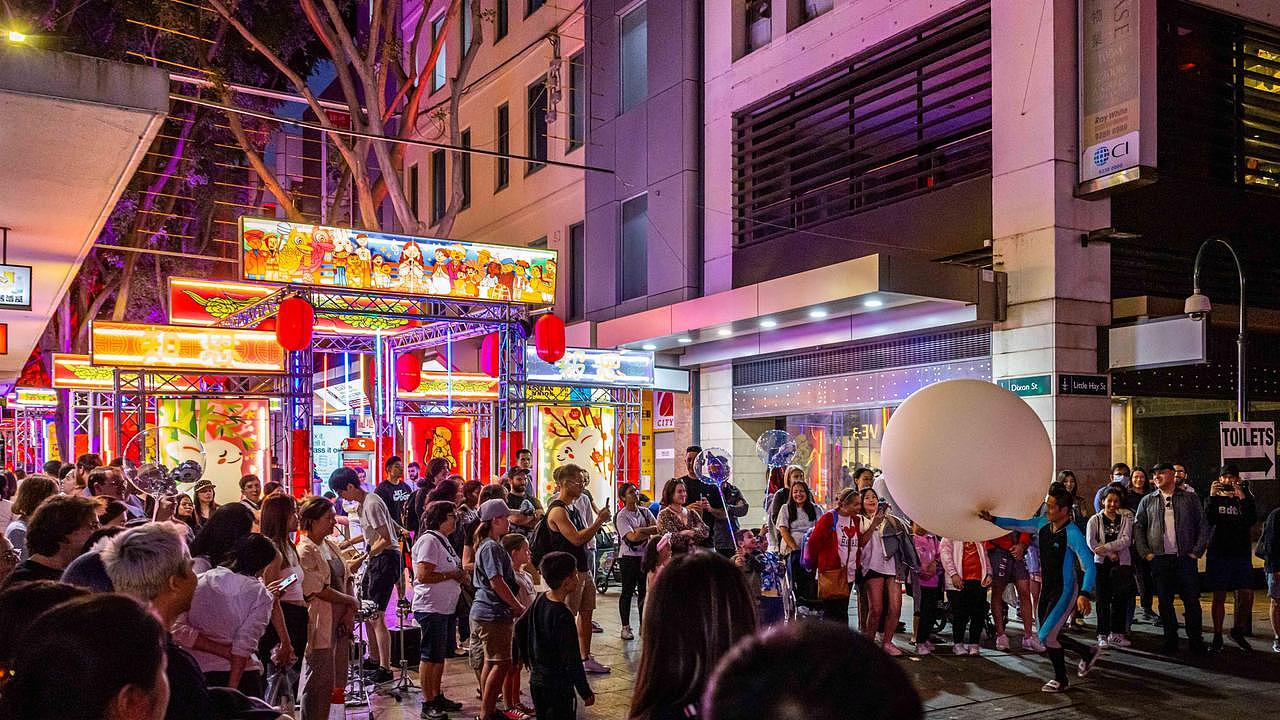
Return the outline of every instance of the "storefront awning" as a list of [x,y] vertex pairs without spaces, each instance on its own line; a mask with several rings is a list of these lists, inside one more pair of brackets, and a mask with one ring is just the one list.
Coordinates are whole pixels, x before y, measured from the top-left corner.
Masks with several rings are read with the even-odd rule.
[[153,68],[10,45],[0,52],[0,193],[0,225],[9,228],[7,264],[31,267],[31,310],[0,310],[0,323],[8,324],[8,354],[0,354],[0,383],[12,382],[20,371],[165,118],[169,106],[167,73]]
[[875,254],[607,321],[597,325],[595,343],[599,347],[621,347],[681,353],[680,365],[689,366],[775,352],[997,320],[1000,312],[1000,274],[984,269],[919,261]]

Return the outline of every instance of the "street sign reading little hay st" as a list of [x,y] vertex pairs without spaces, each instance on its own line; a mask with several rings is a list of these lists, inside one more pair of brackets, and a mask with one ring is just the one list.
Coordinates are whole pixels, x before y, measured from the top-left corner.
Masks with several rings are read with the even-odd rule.
[[1276,479],[1275,470],[1276,448],[1275,426],[1273,422],[1221,422],[1220,427],[1220,457],[1222,465],[1233,464],[1238,467],[1241,480],[1272,480]]
[[996,380],[997,384],[1021,397],[1031,397],[1051,395],[1053,391],[1053,379],[1051,375],[1026,376],[1025,377],[1007,378]]
[[1058,395],[1077,395],[1106,397],[1110,395],[1109,386],[1109,379],[1107,375],[1058,374]]

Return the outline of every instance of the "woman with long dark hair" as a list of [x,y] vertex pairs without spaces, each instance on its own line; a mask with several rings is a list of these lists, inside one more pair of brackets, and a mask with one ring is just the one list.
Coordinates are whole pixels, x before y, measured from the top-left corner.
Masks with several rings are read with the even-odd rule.
[[292,496],[278,493],[264,498],[260,510],[260,532],[275,546],[279,556],[263,573],[263,582],[272,587],[293,576],[294,580],[278,594],[278,601],[286,637],[281,637],[279,622],[274,621],[263,636],[259,649],[262,657],[268,658],[277,643],[288,649],[287,657],[279,661],[277,665],[300,671],[300,663],[306,648],[308,620],[308,613],[303,590],[304,573],[297,550],[290,537],[298,530],[297,501]]
[[197,521],[195,515],[195,506],[191,497],[185,494],[179,494],[176,499],[176,503],[174,513],[174,519],[182,522],[187,525],[193,531],[198,529]]
[[687,507],[688,491],[682,479],[667,480],[662,493],[662,508],[656,519],[659,535],[671,534],[670,544],[674,553],[682,553],[699,544],[709,536],[709,530],[699,512],[691,510]]
[[0,702],[0,717],[28,720],[158,720],[165,715],[171,694],[166,674],[166,632],[154,615],[134,600],[123,595],[101,594],[67,601],[41,614],[24,633],[11,678],[5,685]]
[[215,500],[215,486],[210,480],[202,479],[196,483],[192,492],[195,507],[194,516],[197,530],[203,527],[221,506]]
[[26,539],[27,533],[27,522],[41,503],[58,492],[57,485],[54,480],[42,475],[30,475],[19,484],[12,503],[13,519],[5,530],[5,536],[24,562],[29,556]]
[[629,720],[679,720],[696,715],[699,702],[715,664],[739,640],[751,635],[756,629],[755,609],[742,572],[729,560],[711,552],[694,552],[674,559],[656,579],[648,597],[647,613],[661,621],[645,623],[641,629],[643,646],[630,708]]
[[814,501],[812,493],[806,482],[801,479],[794,479],[790,486],[788,500],[779,510],[774,522],[780,534],[779,553],[785,557],[800,548],[800,540],[803,533],[813,528],[824,509]]
[[341,552],[329,537],[336,524],[336,515],[332,504],[326,498],[313,496],[303,499],[298,512],[300,532],[297,548],[304,575],[300,582],[308,605],[308,633],[299,688],[301,720],[328,720],[332,689],[347,680],[349,645],[355,613],[360,602],[349,592],[350,572]]
[[903,523],[880,507],[879,496],[873,488],[865,488],[859,493],[862,504],[859,535],[860,589],[860,608],[865,606],[866,616],[861,628],[867,637],[874,640],[879,632],[882,648],[890,655],[897,656],[903,653],[892,642],[900,618],[902,593],[900,580],[905,578],[908,572],[919,568],[919,561],[910,534]]
[[[1143,622],[1153,623],[1158,620],[1153,608],[1155,586],[1149,562],[1137,553],[1132,553],[1133,573],[1138,599],[1143,611]],[[1137,505],[1143,497],[1154,490],[1145,470],[1136,467],[1131,471],[1129,491],[1126,495],[1125,508],[1135,514]],[[1129,608],[1127,615],[1127,625],[1131,626],[1134,620],[1134,608]]]
[[219,508],[202,527],[190,546],[190,552],[193,559],[193,569],[198,575],[212,567],[224,565],[231,560],[233,547],[238,540],[251,532],[255,521],[253,511],[242,503],[233,503]]

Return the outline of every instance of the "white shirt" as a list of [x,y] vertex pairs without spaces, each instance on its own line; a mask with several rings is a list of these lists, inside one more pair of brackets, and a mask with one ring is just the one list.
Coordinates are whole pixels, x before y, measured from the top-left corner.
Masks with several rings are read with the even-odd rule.
[[624,508],[619,511],[615,519],[615,526],[618,533],[620,546],[619,551],[619,556],[638,557],[643,557],[648,540],[644,540],[634,548],[629,545],[625,539],[626,534],[634,531],[638,528],[654,525],[654,519],[647,509],[638,505],[634,513]]
[[[886,557],[880,530],[884,529],[882,524],[888,520],[882,522],[881,526],[869,534],[867,544],[860,548],[862,565],[863,569],[887,575],[896,575],[897,571],[896,562],[893,558]],[[860,528],[864,531],[870,528],[875,519],[874,517],[861,517],[860,522]]]
[[437,532],[422,532],[415,541],[410,554],[414,564],[414,575],[412,609],[415,613],[451,614],[455,612],[462,588],[457,580],[452,579],[436,583],[422,583],[417,581],[417,563],[426,563],[432,565],[436,573],[449,573],[461,569],[461,563],[449,542],[442,539]]
[[390,516],[389,510],[382,498],[375,493],[369,492],[360,504],[359,513],[360,525],[364,536],[366,549],[372,547],[375,534],[384,529],[392,542],[390,548],[394,549],[395,537],[394,524]]
[[[270,620],[274,600],[259,579],[239,574],[225,567],[215,567],[201,574],[186,619],[186,624],[213,641],[230,644],[233,655],[249,658],[244,671],[261,671],[263,667],[255,652]],[[230,671],[230,660],[193,649],[192,653],[203,672]]]
[[835,527],[837,538],[837,548],[841,562],[846,567],[848,582],[856,582],[858,542],[857,538],[858,532],[858,517],[847,517],[837,512]]
[[1176,538],[1175,513],[1171,503],[1172,495],[1166,495],[1162,492],[1159,493],[1163,507],[1164,517],[1164,553],[1176,555],[1178,551]]

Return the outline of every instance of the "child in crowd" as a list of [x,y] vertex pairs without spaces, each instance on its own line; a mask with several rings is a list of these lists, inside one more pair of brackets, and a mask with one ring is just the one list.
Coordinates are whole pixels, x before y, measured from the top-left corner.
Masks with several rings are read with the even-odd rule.
[[941,575],[940,548],[938,538],[931,534],[917,523],[912,522],[913,540],[919,559],[919,569],[913,574],[914,606],[916,610],[915,627],[916,651],[918,655],[929,655],[935,649],[930,639],[930,634],[938,616],[942,590],[940,582]]
[[947,593],[953,616],[953,652],[957,655],[980,655],[980,641],[987,613],[987,588],[993,583],[989,560],[982,543],[945,539],[940,540],[940,557],[947,580]]
[[[501,544],[511,557],[516,579],[515,595],[523,607],[529,607],[535,596],[534,588],[535,582],[529,570],[533,569],[530,546],[527,537],[519,533],[512,532],[505,535],[502,539]],[[503,691],[504,701],[508,710],[527,715],[533,715],[535,710],[524,705],[521,699],[521,665],[514,662],[504,684]]]
[[751,596],[756,599],[758,624],[761,628],[781,622],[784,614],[782,597],[780,591],[781,561],[776,553],[766,551],[762,548],[763,540],[751,529],[741,529],[738,535],[738,549],[734,559],[735,564],[745,573]]
[[518,663],[531,669],[531,691],[536,717],[540,720],[573,720],[576,716],[575,690],[587,707],[593,705],[595,700],[583,667],[574,618],[564,603],[565,598],[577,590],[579,581],[573,557],[563,552],[550,552],[543,559],[539,570],[549,590],[538,596],[516,624],[514,649]]

